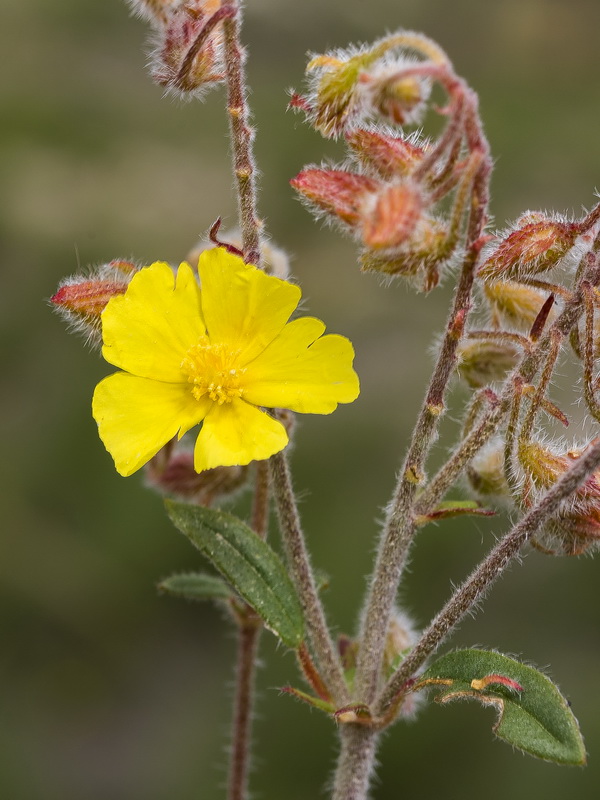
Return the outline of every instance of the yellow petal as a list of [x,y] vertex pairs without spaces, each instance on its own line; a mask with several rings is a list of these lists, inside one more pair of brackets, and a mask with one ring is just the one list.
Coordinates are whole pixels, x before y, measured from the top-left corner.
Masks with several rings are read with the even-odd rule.
[[285,281],[267,275],[255,267],[245,264],[242,259],[220,247],[203,252],[200,256],[198,268],[202,287],[202,307],[210,339],[213,344],[227,344],[234,350],[240,350],[239,363],[242,365],[256,357],[281,331],[299,302],[301,295],[300,288]]
[[181,372],[180,365],[187,351],[205,332],[201,309],[199,286],[189,265],[184,263],[179,268],[176,281],[171,269],[166,263],[156,263],[135,274],[125,294],[111,299],[102,315],[103,355],[108,362],[135,375],[175,383],[185,380]]
[[349,339],[338,335],[321,336],[325,328],[324,324],[317,319],[306,317],[290,322],[280,334],[246,369],[244,380],[244,400],[259,406],[284,408],[303,413],[329,414],[335,409],[338,403],[350,403],[359,395],[359,379],[352,367],[354,351]]
[[180,436],[203,419],[211,405],[211,401],[205,399],[198,401],[192,395],[187,384],[164,383],[119,372],[107,377],[98,384],[93,396],[92,413],[98,425],[100,438],[113,458],[118,472],[124,476],[130,475],[146,463],[174,436]]
[[219,466],[245,465],[254,460],[263,460],[284,448],[288,442],[288,437],[283,425],[255,407],[236,398],[233,402],[220,405],[214,404],[204,421],[196,443],[194,455],[194,465],[197,472]]

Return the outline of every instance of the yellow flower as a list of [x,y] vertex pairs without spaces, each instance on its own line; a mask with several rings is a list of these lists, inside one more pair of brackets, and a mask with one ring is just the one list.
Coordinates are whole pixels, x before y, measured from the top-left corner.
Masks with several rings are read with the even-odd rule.
[[198,472],[218,466],[239,465],[266,458],[283,449],[289,441],[284,426],[259,408],[286,408],[296,412],[330,414],[339,404],[352,402],[359,394],[358,378],[352,367],[353,347],[345,337],[323,334],[326,326],[316,318],[304,317],[288,322],[302,295],[297,286],[266,274],[219,247],[202,253],[199,260],[201,290],[189,264],[181,264],[176,276],[166,263],[156,263],[136,273],[124,294],[111,299],[102,315],[103,357],[121,370],[99,382],[93,397],[93,415],[98,424],[99,433],[120,474],[128,476],[145,464],[173,437],[180,437],[202,421],[195,447],[193,464]]

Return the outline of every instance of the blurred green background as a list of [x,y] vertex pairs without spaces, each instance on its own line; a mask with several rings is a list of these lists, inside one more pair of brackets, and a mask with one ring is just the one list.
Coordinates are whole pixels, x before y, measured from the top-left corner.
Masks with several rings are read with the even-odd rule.
[[[214,800],[223,797],[234,640],[217,611],[156,596],[155,582],[165,575],[201,565],[190,545],[167,524],[160,499],[144,488],[141,478],[120,479],[96,436],[89,396],[107,367],[70,335],[45,303],[63,276],[116,257],[178,261],[219,215],[235,223],[221,94],[215,91],[202,106],[165,99],[144,73],[146,28],[119,0],[2,0],[0,39],[3,67],[0,73],[0,205],[3,457],[1,463],[3,542],[0,564],[0,796],[17,800]],[[301,87],[305,53],[372,39],[400,27],[422,30],[440,43],[481,97],[481,109],[496,161],[493,212],[500,227],[527,208],[575,212],[592,205],[600,162],[598,0],[393,0],[303,0],[248,0],[245,28],[262,188],[261,207],[273,239],[292,253],[308,310],[354,341],[363,389],[359,400],[328,418],[303,418],[292,457],[303,517],[315,564],[334,577],[325,601],[337,631],[353,632],[380,519],[428,376],[432,335],[442,327],[451,286],[447,284],[427,299],[358,274],[353,244],[314,223],[294,197],[287,181],[306,163],[340,155],[337,145],[322,140],[286,109],[288,87]],[[493,713],[469,704],[424,708],[417,723],[396,726],[385,739],[374,797],[497,798],[527,796],[597,798],[600,781],[600,618],[597,561],[554,559],[530,552],[492,592],[484,613],[462,625],[456,644],[492,646],[546,669],[568,695],[586,737],[591,762],[584,771],[540,763],[492,740]],[[323,797],[335,754],[335,729],[328,719],[278,694],[277,687],[297,680],[293,659],[267,635],[263,638],[253,796],[291,800]],[[505,519],[430,527],[421,535],[401,600],[422,626],[507,524]],[[444,431],[452,437],[465,395],[458,391]]]

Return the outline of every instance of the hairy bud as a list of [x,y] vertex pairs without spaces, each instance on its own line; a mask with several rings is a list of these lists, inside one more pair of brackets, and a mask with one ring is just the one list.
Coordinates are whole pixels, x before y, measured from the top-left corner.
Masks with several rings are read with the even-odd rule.
[[527,215],[525,223],[519,220],[516,228],[502,238],[499,244],[493,245],[478,274],[484,281],[500,279],[516,279],[520,277],[536,275],[547,271],[556,265],[572,248],[579,233],[579,226],[575,223],[546,218],[541,215]]
[[164,28],[160,31],[153,57],[151,72],[153,80],[166,88],[185,95],[202,95],[205,89],[224,80],[223,39],[221,20],[219,16],[220,0],[186,0],[171,7]]
[[470,487],[481,500],[488,500],[492,499],[503,502],[510,501],[512,496],[504,473],[504,442],[500,437],[496,437],[485,445],[476,455],[467,469],[467,477]]
[[376,68],[360,75],[359,86],[366,97],[365,106],[399,125],[409,125],[418,124],[422,118],[431,89],[430,82],[413,75],[403,75],[403,70],[413,65],[409,62],[400,62]]
[[64,280],[57,291],[50,299],[56,311],[60,313],[74,331],[83,334],[90,344],[98,347],[101,343],[101,314],[111,298],[124,293],[134,274],[139,270],[134,263],[123,260],[116,260],[94,269],[88,277],[80,276],[73,276]]
[[409,138],[387,135],[374,130],[358,129],[346,134],[346,140],[356,160],[367,169],[372,171],[384,180],[408,176],[421,163],[426,151],[426,144],[420,141],[414,136]]
[[363,214],[362,223],[362,241],[370,250],[379,250],[397,247],[411,237],[422,215],[425,203],[421,190],[417,184],[407,182],[385,185],[374,195],[371,208]]
[[[491,308],[493,324],[506,328],[514,328],[523,332],[528,332],[536,320],[548,296],[546,292],[512,281],[499,281],[484,285],[485,296]],[[554,307],[550,312],[548,322],[552,322],[558,313]]]
[[372,197],[380,187],[380,182],[367,176],[343,170],[315,168],[309,167],[298,174],[290,183],[317,213],[326,215],[332,218],[337,218],[352,228],[356,227],[361,223],[363,215],[363,209],[368,199]]
[[481,388],[494,382],[504,380],[508,372],[515,368],[520,360],[521,352],[517,345],[511,342],[486,338],[478,340],[467,340],[458,347],[458,371],[461,376],[471,388]]
[[249,466],[224,466],[206,470],[200,473],[195,471],[193,451],[183,450],[173,451],[168,447],[151,460],[146,467],[146,479],[149,486],[162,494],[178,497],[208,507],[218,500],[229,498],[246,485],[249,475]]

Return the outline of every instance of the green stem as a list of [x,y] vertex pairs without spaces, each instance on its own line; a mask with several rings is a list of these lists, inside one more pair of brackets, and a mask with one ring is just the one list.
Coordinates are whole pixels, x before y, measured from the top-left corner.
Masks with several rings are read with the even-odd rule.
[[330,635],[326,621],[323,607],[317,591],[314,575],[311,567],[293,491],[289,469],[285,455],[280,452],[270,458],[270,465],[275,499],[277,504],[280,526],[288,567],[303,607],[304,616],[309,636],[321,674],[330,696],[337,707],[348,704],[350,700],[339,657]]

